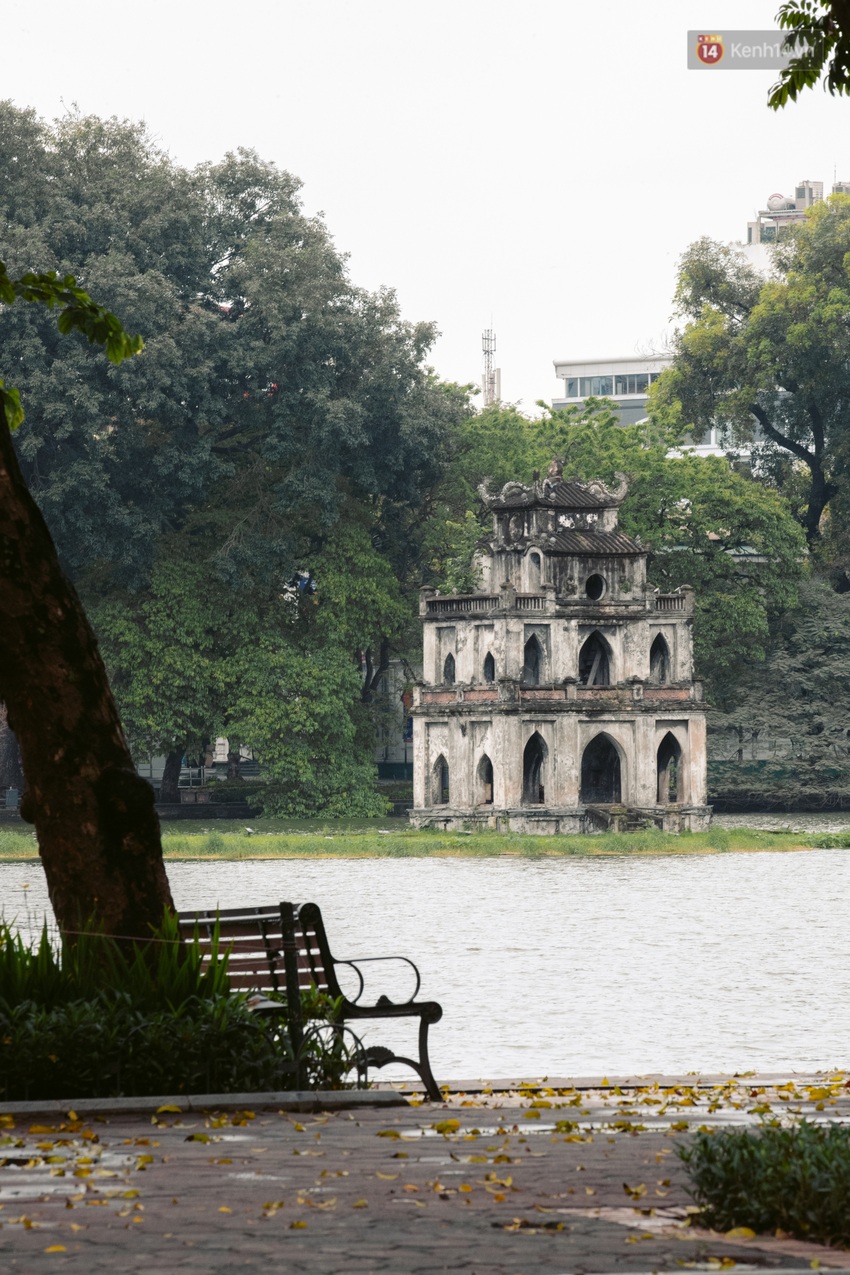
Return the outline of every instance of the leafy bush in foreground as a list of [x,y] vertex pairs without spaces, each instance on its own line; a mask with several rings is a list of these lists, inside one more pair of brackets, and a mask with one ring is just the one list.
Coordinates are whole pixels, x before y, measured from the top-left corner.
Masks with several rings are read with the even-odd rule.
[[[124,952],[111,940],[88,932],[56,951],[44,930],[37,946],[31,949],[5,925],[0,924],[0,1100],[24,1100],[292,1089],[295,1069],[284,1015],[265,1020],[250,1012],[245,997],[229,993],[226,953],[205,965],[196,943],[178,944],[176,921],[168,917],[151,944]],[[333,1038],[325,1049],[319,1032],[309,1034],[303,1063],[307,1082],[317,1087],[338,1087],[348,1066],[346,1053]],[[326,1019],[330,1007],[322,997],[304,1008],[308,1016]]]
[[780,1230],[799,1238],[850,1248],[850,1127],[839,1125],[823,1126],[804,1121],[793,1127],[765,1126],[756,1131],[736,1129],[696,1133],[687,1146],[677,1149],[692,1178],[691,1194],[701,1209],[701,1222],[723,1232],[742,1225],[758,1233]]

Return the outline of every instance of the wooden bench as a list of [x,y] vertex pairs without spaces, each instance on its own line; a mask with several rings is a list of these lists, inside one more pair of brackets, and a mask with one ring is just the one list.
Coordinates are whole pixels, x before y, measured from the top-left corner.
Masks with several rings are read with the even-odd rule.
[[[420,988],[420,974],[413,962],[403,957],[379,957],[339,960],[332,955],[318,904],[282,902],[278,905],[179,912],[178,917],[183,938],[190,939],[196,935],[209,960],[213,956],[216,932],[219,952],[228,954],[228,975],[232,990],[253,993],[252,1008],[255,1012],[272,1015],[283,1012],[280,1002],[268,998],[268,993],[283,993],[294,1058],[298,1064],[308,1030],[304,1021],[302,994],[314,988],[330,997],[338,1005],[333,1024],[339,1025],[369,1019],[418,1018],[418,1061],[381,1046],[359,1047],[354,1065],[380,1068],[396,1061],[412,1068],[419,1076],[432,1102],[443,1100],[430,1066],[428,1051],[428,1028],[442,1017],[442,1007],[436,1002],[414,1000]],[[361,965],[390,960],[405,963],[411,970],[416,982],[409,999],[398,1003],[381,994],[372,1004],[360,1003],[367,983]],[[344,994],[336,973],[338,966],[348,967],[358,979],[354,995]]]

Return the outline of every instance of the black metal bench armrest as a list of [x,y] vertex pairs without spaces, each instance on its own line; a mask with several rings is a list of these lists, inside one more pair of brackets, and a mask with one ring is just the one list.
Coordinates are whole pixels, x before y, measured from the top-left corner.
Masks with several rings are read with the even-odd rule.
[[421,985],[421,977],[418,968],[414,962],[408,958],[401,956],[381,956],[375,957],[350,959],[342,961],[336,960],[335,965],[347,965],[354,969],[358,975],[360,981],[360,985],[355,996],[345,998],[353,1004],[357,1003],[365,988],[365,981],[363,973],[359,968],[360,964],[391,961],[400,961],[410,966],[414,973],[416,982],[412,993],[406,1002],[393,1002],[384,996],[380,997],[377,1003],[379,1005],[383,1002],[387,1004],[408,1004],[414,1002]]

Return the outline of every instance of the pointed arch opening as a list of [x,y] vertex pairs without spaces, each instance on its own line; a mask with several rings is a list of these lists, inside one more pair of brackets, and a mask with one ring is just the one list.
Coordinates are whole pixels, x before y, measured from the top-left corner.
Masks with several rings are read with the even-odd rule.
[[477,768],[478,788],[478,804],[493,805],[493,788],[494,778],[492,762],[485,753],[481,758]]
[[523,804],[543,804],[545,799],[544,776],[544,766],[548,750],[544,741],[536,730],[526,744],[523,755]]
[[596,736],[587,746],[582,755],[580,801],[587,804],[621,804],[621,766],[619,753],[612,739],[604,733]]
[[542,563],[540,554],[533,550],[528,557],[528,578],[529,590],[533,592],[540,589],[542,581]]
[[677,804],[684,801],[684,773],[682,748],[672,733],[668,732],[662,739],[657,752],[657,799],[659,804]]
[[650,649],[650,682],[654,684],[664,684],[670,681],[671,660],[669,647],[666,640],[661,633],[655,637]]
[[451,685],[455,684],[456,672],[455,658],[450,652],[445,659],[443,669],[443,682],[447,685]]
[[484,659],[483,668],[483,678],[486,683],[493,683],[495,680],[495,661],[491,652],[488,652]]
[[597,630],[586,639],[580,651],[578,672],[580,685],[590,687],[602,687],[611,685],[611,662],[608,644]]
[[432,779],[432,805],[445,805],[449,803],[450,797],[450,782],[449,767],[445,757],[441,753],[434,765]]
[[525,643],[524,652],[524,661],[522,673],[522,682],[528,685],[536,686],[540,684],[543,661],[543,653],[540,642],[536,635],[532,635]]

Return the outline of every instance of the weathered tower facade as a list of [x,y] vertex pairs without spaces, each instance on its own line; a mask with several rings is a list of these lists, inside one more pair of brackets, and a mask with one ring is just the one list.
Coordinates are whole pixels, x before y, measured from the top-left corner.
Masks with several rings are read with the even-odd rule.
[[509,482],[496,497],[481,489],[493,516],[492,534],[480,553],[481,592],[447,597],[422,589],[420,611],[424,629],[423,679],[414,696],[414,825],[453,828],[490,827],[530,832],[577,832],[655,824],[672,831],[707,827],[711,812],[706,803],[706,733],[700,686],[692,677],[692,589],[662,595],[646,584],[646,551],[618,529],[618,509],[626,494],[625,478],[615,491],[598,482],[565,481],[555,460],[546,478],[529,486]]

